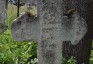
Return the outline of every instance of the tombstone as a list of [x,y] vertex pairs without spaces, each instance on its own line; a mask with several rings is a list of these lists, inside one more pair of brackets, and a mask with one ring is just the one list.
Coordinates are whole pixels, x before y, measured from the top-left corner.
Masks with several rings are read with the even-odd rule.
[[[41,6],[41,10],[39,11],[39,14],[40,14],[40,21],[43,21],[41,22],[42,23],[42,26],[41,27],[42,27],[42,30],[43,32],[41,33],[41,36],[42,36],[41,41],[42,43],[39,43],[39,45],[42,45],[37,48],[39,49],[39,53],[38,53],[39,55],[38,55],[40,57],[39,59],[40,59],[40,61],[41,63],[40,64],[55,64],[55,63],[58,64],[58,63],[55,62],[55,63],[53,63],[54,61],[51,61],[51,57],[52,55],[55,55],[51,53],[50,58],[49,55],[47,56],[47,54],[46,53],[50,53],[48,51],[50,51],[51,49],[54,50],[54,48],[50,47],[50,50],[47,49],[49,48],[49,45],[51,46],[52,44],[50,45],[50,43],[47,42],[53,42],[53,43],[56,42],[56,40],[59,41],[58,43],[60,42],[60,38],[61,38],[61,40],[63,42],[63,41],[72,41],[72,44],[76,44],[79,43],[79,41],[83,38],[87,31],[87,27],[86,27],[87,26],[85,20],[82,17],[79,16],[79,14],[77,13],[76,14],[72,16],[72,18],[71,19],[68,19],[67,17],[63,19],[62,16],[61,17],[62,18],[60,23],[60,15],[59,16],[57,16],[59,14],[55,15],[57,13],[57,11],[59,11],[59,9],[58,8],[60,8],[61,9],[59,5],[58,7],[56,8],[56,6],[54,5],[55,2],[54,1],[49,1],[50,0],[44,1],[43,4],[42,3],[39,3],[42,4]],[[69,26],[71,26],[71,29],[69,29],[69,27],[64,24],[68,24]],[[60,36],[58,36],[58,38],[59,40],[56,39],[58,34],[59,35],[60,34]],[[59,22],[54,20],[56,20],[56,18],[59,20]],[[43,49],[44,51],[42,52],[42,51],[40,52],[40,49],[42,50]],[[58,32],[58,30],[55,29],[59,29],[59,33],[57,33]],[[77,32],[79,32],[79,35],[77,35]],[[53,8],[56,8],[57,10],[53,9]],[[72,25],[69,24],[69,23],[72,23]],[[68,33],[65,31],[68,30]],[[65,23],[65,22],[69,22],[69,23]],[[59,50],[61,47],[59,46]],[[78,31],[78,30],[81,30],[81,31]],[[77,39],[77,38],[80,38],[80,39]],[[40,59],[40,58],[43,58],[43,59]],[[47,63],[47,62],[50,62],[50,63]],[[77,40],[78,42],[75,41]],[[57,61],[61,62],[58,60]],[[51,11],[51,9],[53,10]],[[56,15],[57,17],[55,17]],[[82,23],[80,24],[80,22]],[[59,25],[57,25],[58,23]],[[53,39],[55,39],[54,41]],[[46,43],[48,43],[47,45]],[[60,51],[58,53],[60,53]],[[45,58],[44,56],[46,56]],[[46,59],[48,57],[48,59]],[[54,16],[54,17],[51,17]],[[55,34],[56,34],[56,37]],[[40,54],[43,53],[43,54]],[[62,13],[62,11],[61,12]],[[72,21],[70,22],[70,21]],[[58,27],[60,27],[58,28]],[[79,27],[81,27],[79,28]],[[77,30],[77,29],[79,29]],[[84,29],[82,30],[82,29]],[[47,41],[47,40],[49,40]],[[42,44],[42,43],[44,43]],[[39,48],[41,48],[39,49]],[[43,55],[43,54],[45,54]],[[59,58],[61,58],[59,57]],[[58,2],[57,2],[58,3]],[[61,2],[62,3],[62,2]],[[55,10],[55,11],[54,10]],[[54,15],[53,14],[54,14]],[[62,14],[61,14],[62,15]],[[80,25],[79,24],[80,24]],[[60,33],[61,32],[61,33]],[[69,34],[70,33],[70,34]],[[45,40],[44,39],[45,39]],[[67,39],[67,40],[66,40]],[[44,41],[43,40],[44,40]],[[57,45],[57,44],[56,44]],[[61,45],[61,44],[60,45]],[[40,56],[41,56],[41,57]],[[54,58],[55,59],[55,58]],[[42,60],[42,61],[41,61]],[[55,61],[56,61],[56,60]],[[52,63],[51,63],[52,62]]]
[[40,41],[38,43],[38,54],[37,52],[38,56],[39,64],[61,64],[62,62],[62,46],[61,31],[61,23],[62,19],[61,21],[62,17],[62,12],[61,8],[62,10],[62,5],[61,5],[63,1],[61,0],[45,0],[41,1],[43,0],[38,0],[38,10],[40,25],[41,26],[40,33]]
[[[56,14],[54,14],[55,11],[53,11],[53,12],[51,11],[52,12],[52,14],[49,13],[49,12],[47,12],[48,14],[46,15],[46,17],[43,17],[44,15],[42,15],[42,13],[40,12],[39,16],[41,14],[41,16],[38,17],[43,17],[44,19],[43,20],[41,18],[38,18],[41,19],[42,21],[39,20],[40,22],[38,22],[35,17],[29,17],[29,15],[25,13],[24,13],[21,15],[16,20],[14,20],[14,22],[12,23],[12,25],[11,25],[11,33],[13,37],[16,41],[31,41],[31,40],[34,40],[38,42],[38,59],[39,59],[39,61],[38,64],[61,64],[62,61],[61,60],[62,60],[62,50],[61,50],[62,49],[62,45],[61,44],[62,44],[61,37],[60,35],[61,35],[61,31],[60,31],[61,30],[61,5],[58,5],[59,6],[59,8],[57,8],[57,6],[54,6],[56,11],[58,9],[58,12]],[[56,5],[57,5],[57,3],[60,3],[61,2],[61,0],[59,0],[60,2],[58,2],[56,3],[56,1],[54,1],[54,3],[56,3]],[[44,10],[42,10],[43,13],[46,14],[46,12]],[[48,17],[48,14],[50,14],[51,15],[51,17]],[[50,18],[53,20],[49,21]],[[49,5],[53,2],[53,0],[52,0],[52,2],[50,1],[51,3]],[[56,18],[54,22],[53,19]],[[46,17],[49,18],[49,19],[46,19]],[[45,19],[47,20],[44,22]],[[59,18],[56,18],[58,16]],[[48,21],[47,23],[45,22]],[[52,10],[51,8],[50,10]],[[56,22],[57,20],[58,22]],[[57,15],[57,16],[54,16]],[[54,15],[52,16],[52,15]],[[49,1],[49,0],[48,0]],[[41,2],[42,3],[42,2]],[[46,4],[46,3],[45,3]],[[47,4],[48,5],[48,4]],[[56,8],[57,8],[57,9]]]
[[63,1],[64,0],[47,0],[41,1],[43,0],[38,0],[38,17],[33,16],[32,14],[27,12],[23,13],[15,20],[14,21],[11,26],[11,33],[13,37],[16,41],[30,41],[34,40],[38,42],[38,51],[37,49],[38,59],[39,60],[38,64],[61,64],[62,62],[62,43],[65,41],[69,41],[73,44],[75,45],[75,44],[79,43],[79,42],[85,35],[87,31],[87,25],[85,19],[82,17],[80,15],[78,11],[79,10],[77,10],[73,12],[72,11],[68,12],[69,13],[64,15],[66,16],[63,16],[64,10],[62,10],[63,4],[62,5]]
[[6,30],[7,26],[5,25],[6,13],[6,9],[4,8],[6,8],[5,4],[6,6],[6,1],[4,0],[0,0],[0,33],[2,33]]

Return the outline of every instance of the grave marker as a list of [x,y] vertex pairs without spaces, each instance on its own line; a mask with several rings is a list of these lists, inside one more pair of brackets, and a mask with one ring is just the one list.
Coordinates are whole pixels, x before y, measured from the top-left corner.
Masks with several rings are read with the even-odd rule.
[[[37,47],[38,54],[37,52],[38,56],[38,60],[39,60],[38,64],[61,64],[62,62],[62,42],[65,41],[71,41],[73,45],[74,44],[80,43],[78,42],[83,38],[87,31],[87,26],[85,21],[86,20],[81,17],[80,16],[77,12],[73,12],[72,16],[70,17],[72,18],[64,17],[63,14],[62,7],[63,7],[62,5],[63,1],[61,0],[38,0],[38,17],[33,16],[29,16],[32,15],[27,13],[28,12],[23,13],[15,20],[14,21],[12,24],[11,29],[11,33],[13,37],[16,41],[29,41],[34,40],[38,42],[38,49]],[[68,24],[68,26],[65,25]],[[79,35],[77,33],[78,31]]]
[[6,30],[7,26],[5,25],[6,13],[6,9],[4,8],[6,8],[5,4],[6,6],[6,1],[4,0],[0,0],[0,33],[2,33]]
[[62,0],[45,0],[41,1],[43,0],[38,0],[38,10],[40,25],[40,29],[41,27],[40,32],[40,40],[38,44],[38,49],[37,47],[38,51],[38,56],[39,64],[61,64],[62,62],[62,45],[61,30],[61,23],[62,19],[61,21],[62,17],[62,12],[61,8],[62,10],[62,6],[61,3],[62,5]]
[[[52,0],[53,1],[48,0],[45,0],[48,2],[49,1],[50,3],[50,4],[47,4],[45,1],[44,7],[45,5],[49,5],[49,10],[49,12],[47,8],[47,11],[43,10],[41,10],[41,12],[39,14],[40,20],[39,20],[41,22],[38,22],[38,21],[37,19],[33,17],[29,17],[29,15],[25,13],[24,13],[21,15],[15,20],[14,21],[12,24],[11,29],[11,33],[13,37],[16,41],[27,41],[36,40],[38,43],[38,60],[39,60],[38,64],[61,64],[62,56],[62,46],[61,35],[60,37],[61,33],[61,15],[62,17],[61,12],[62,14],[61,7],[63,6],[59,5],[61,4],[60,1],[61,3],[61,0],[57,1],[57,0],[56,1]],[[50,9],[51,5],[52,2],[54,4],[52,5],[54,10],[52,11],[51,7]],[[46,15],[42,15],[43,12]],[[56,3],[60,3],[60,4],[58,4]],[[43,3],[42,1],[41,3]]]

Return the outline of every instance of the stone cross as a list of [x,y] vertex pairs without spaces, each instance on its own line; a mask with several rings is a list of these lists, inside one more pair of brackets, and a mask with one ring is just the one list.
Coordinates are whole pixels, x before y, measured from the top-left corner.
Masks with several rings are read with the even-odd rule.
[[[54,11],[53,12],[51,8],[50,7],[48,12],[48,10],[46,11],[43,10],[40,12],[38,17],[35,17],[31,15],[26,12],[24,12],[16,19],[14,21],[11,26],[11,33],[13,37],[16,41],[29,41],[34,40],[38,42],[38,49],[37,47],[38,51],[37,49],[38,53],[37,52],[38,56],[38,60],[39,60],[38,64],[61,64],[62,56],[62,46],[61,35],[60,37],[61,33],[61,15],[62,17],[61,12],[62,14],[61,7],[63,7],[59,4],[56,3],[61,3],[61,1],[59,0],[58,2],[57,0],[55,1],[52,0],[52,2],[50,1],[51,3],[49,4],[45,3],[46,5],[50,5],[53,2],[53,4],[52,6],[55,7]],[[57,6],[53,6],[55,3],[56,5]],[[45,16],[46,12],[47,14],[45,18]],[[47,0],[48,3],[49,0]],[[42,6],[41,4],[39,5]],[[43,2],[39,2],[41,3]],[[51,15],[50,13],[51,11]],[[59,12],[56,12],[57,11]],[[39,17],[41,18],[38,18]],[[46,19],[47,18],[49,19]]]
[[4,8],[6,8],[5,4],[6,6],[6,1],[4,0],[0,0],[0,33],[2,33],[6,30],[7,26],[5,25],[6,13],[6,9]]
[[62,43],[61,32],[61,28],[62,14],[62,9],[61,11],[62,5],[62,0],[45,0],[41,1],[43,0],[38,0],[38,11],[40,26],[40,41],[38,43],[38,56],[39,64],[61,64],[62,62]]
[[[68,15],[63,16],[62,6],[63,0],[38,0],[38,15],[37,17],[33,15],[32,14],[27,12],[23,12],[17,19],[15,19],[11,26],[11,33],[13,37],[16,41],[30,41],[34,40],[38,42],[38,46],[37,50],[38,58],[39,61],[38,64],[61,64],[62,62],[62,42],[65,41],[71,41],[72,44],[76,44],[79,43],[79,42],[83,37],[86,33],[87,31],[87,26],[85,20],[81,17],[80,16],[78,12],[77,11],[73,12],[70,18],[69,19]],[[81,25],[80,23],[81,21]]]

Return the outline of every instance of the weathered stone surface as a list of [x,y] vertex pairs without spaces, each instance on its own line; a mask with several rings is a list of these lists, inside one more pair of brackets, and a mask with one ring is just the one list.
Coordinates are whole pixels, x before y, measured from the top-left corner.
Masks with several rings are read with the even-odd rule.
[[87,29],[87,25],[86,24],[85,19],[84,19],[77,13],[73,14],[71,18],[69,20],[68,17],[65,17],[64,18],[62,9],[63,5],[62,7],[63,0],[38,0],[39,7],[38,5],[39,21],[40,21],[39,23],[36,17],[28,17],[30,16],[26,13],[24,13],[14,21],[11,27],[12,35],[16,41],[28,41],[35,40],[39,42],[38,45],[38,57],[39,63],[37,64],[61,64],[62,56],[62,42],[65,41],[71,41],[72,44],[76,44],[83,38],[86,33]]
[[38,44],[38,49],[37,47],[38,51],[38,56],[39,64],[61,64],[62,60],[62,43],[61,39],[62,41],[61,36],[61,25],[62,13],[62,9],[61,11],[62,6],[61,3],[62,5],[62,0],[38,0],[38,11],[39,15],[40,27],[40,40]]
[[0,33],[2,33],[6,30],[7,26],[5,24],[6,13],[5,4],[6,1],[4,0],[0,0]]
[[68,10],[73,9],[77,10],[82,18],[87,22],[88,28],[86,35],[85,34],[84,38],[80,41],[81,42],[76,45],[73,45],[69,42],[64,42],[63,45],[63,52],[64,56],[68,58],[69,57],[70,59],[71,56],[75,56],[76,58],[76,64],[83,64],[81,63],[87,64],[91,64],[89,62],[91,51],[91,47],[93,36],[93,21],[92,23],[93,19],[93,16],[92,18],[93,14],[93,0],[63,0],[63,8],[62,9],[64,13],[67,13]]
[[37,17],[33,16],[28,16],[30,15],[26,12],[24,12],[16,19],[15,19],[11,26],[11,33],[13,37],[16,41],[29,41],[33,40],[38,41],[40,33],[40,25],[37,19],[39,19]]
[[87,31],[87,25],[85,20],[81,17],[80,16],[78,12],[76,11],[72,13],[72,17],[70,18],[67,16],[63,16],[62,19],[62,31],[61,29],[62,36],[61,34],[62,38],[62,41],[69,41],[72,43],[70,44],[76,45],[78,42],[79,44],[79,42],[85,35]]

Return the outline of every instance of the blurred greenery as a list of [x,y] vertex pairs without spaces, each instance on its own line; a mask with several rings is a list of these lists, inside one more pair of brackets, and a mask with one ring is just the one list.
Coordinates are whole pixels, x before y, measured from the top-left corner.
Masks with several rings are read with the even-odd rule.
[[[10,32],[11,25],[13,21],[17,16],[17,11],[16,6],[9,4],[7,12],[6,24],[8,25],[8,29],[2,34],[0,34],[0,64],[37,64],[38,61],[37,56],[37,42],[32,41],[30,42],[15,42],[11,35],[11,30]],[[72,57],[68,60],[67,61],[64,57],[62,60],[63,60],[63,64],[75,64],[76,61],[74,57]],[[23,12],[25,12],[27,10],[25,6],[22,6],[20,9],[20,13]],[[90,64],[93,64],[93,50],[91,50],[91,53]],[[33,7],[32,8],[31,13],[33,14],[37,14],[36,10],[35,9],[37,8]]]

